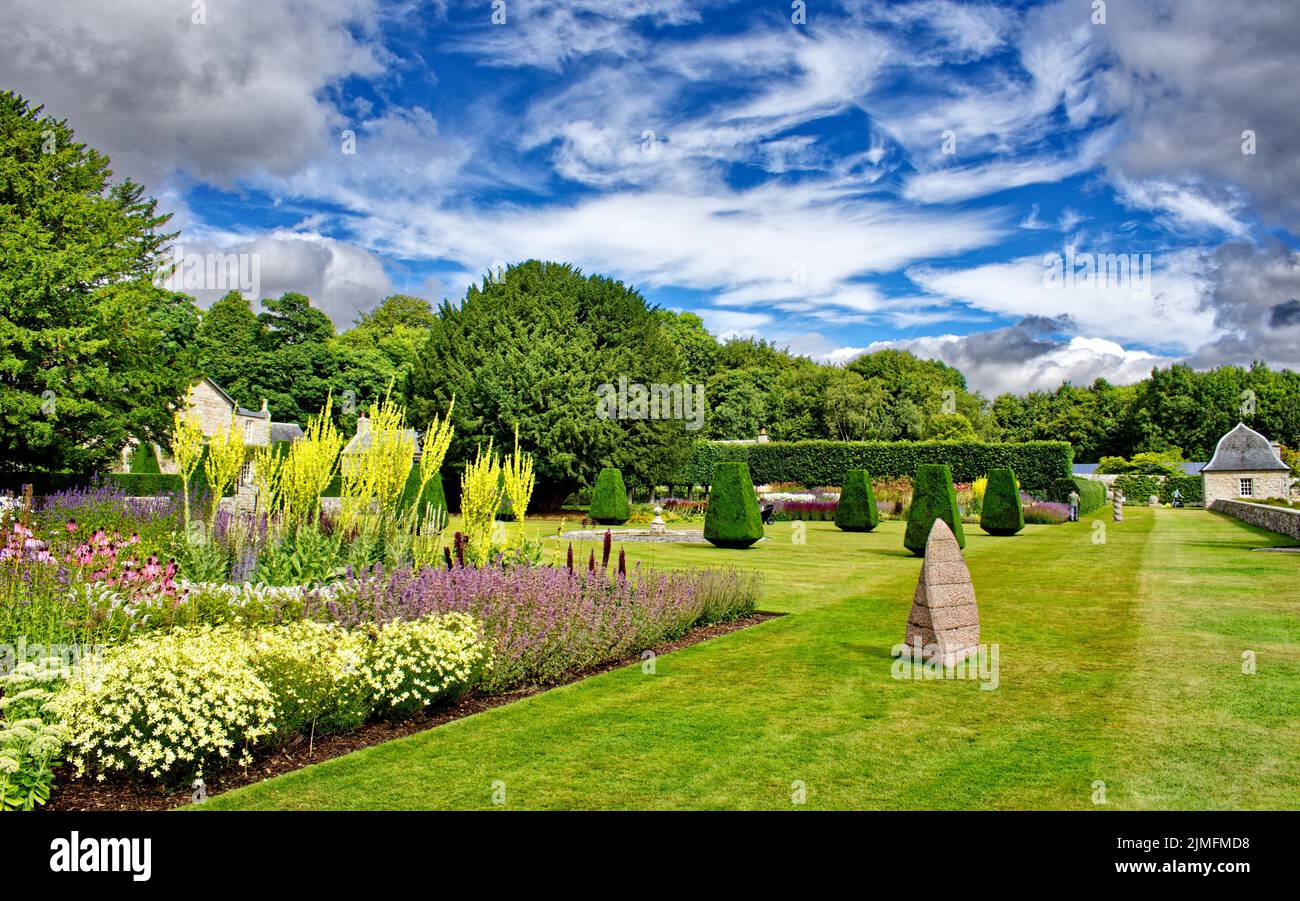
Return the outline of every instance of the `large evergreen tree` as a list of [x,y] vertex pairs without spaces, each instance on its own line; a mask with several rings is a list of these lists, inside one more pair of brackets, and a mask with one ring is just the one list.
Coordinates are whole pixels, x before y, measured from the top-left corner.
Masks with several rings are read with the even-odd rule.
[[171,412],[193,373],[185,354],[176,352],[194,326],[178,297],[155,286],[153,278],[172,235],[164,231],[168,218],[136,182],[113,180],[108,158],[74,139],[73,129],[11,92],[0,92],[0,467],[10,470],[66,470],[84,473],[110,463],[128,439],[160,440],[170,426]]
[[691,435],[682,422],[598,416],[598,388],[603,384],[619,385],[621,376],[630,384],[681,383],[684,373],[682,359],[656,313],[635,290],[607,277],[585,275],[569,265],[528,261],[470,288],[461,305],[441,304],[427,343],[409,377],[407,395],[415,422],[420,426],[445,410],[454,395],[456,436],[447,460],[454,470],[491,438],[499,449],[512,446],[517,426],[521,448],[534,455],[537,469],[536,504],[541,510],[555,506],[580,485],[591,484],[603,466],[618,467],[631,485],[662,484],[686,456]]

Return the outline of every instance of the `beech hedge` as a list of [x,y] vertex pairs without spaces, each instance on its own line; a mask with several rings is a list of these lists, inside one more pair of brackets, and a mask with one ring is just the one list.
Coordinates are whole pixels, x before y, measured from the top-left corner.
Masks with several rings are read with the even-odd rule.
[[737,444],[701,441],[696,443],[684,471],[672,481],[676,485],[708,485],[718,462],[746,462],[756,484],[791,482],[809,486],[837,484],[846,471],[855,469],[868,470],[877,480],[913,475],[921,464],[948,464],[955,482],[972,482],[996,468],[1012,467],[1026,492],[1041,491],[1070,478],[1074,452],[1068,442],[1053,441],[1013,443],[957,442],[846,442],[823,440]]

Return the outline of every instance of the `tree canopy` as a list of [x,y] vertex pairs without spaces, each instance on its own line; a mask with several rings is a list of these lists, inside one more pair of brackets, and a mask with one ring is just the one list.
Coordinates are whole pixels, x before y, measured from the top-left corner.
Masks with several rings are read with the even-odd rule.
[[499,447],[511,446],[517,428],[521,449],[534,454],[537,467],[537,497],[540,508],[554,507],[579,486],[592,483],[602,467],[617,467],[631,484],[647,484],[666,477],[688,452],[690,434],[680,421],[598,416],[598,390],[601,385],[682,383],[685,365],[661,319],[638,293],[615,279],[585,275],[570,265],[528,260],[470,288],[459,307],[443,302],[407,383],[407,394],[416,423],[424,423],[446,410],[454,396],[456,437],[447,460],[462,463],[491,440]]
[[173,235],[164,230],[170,216],[158,214],[156,201],[132,180],[114,181],[107,157],[76,140],[67,122],[51,118],[13,92],[0,92],[0,466],[6,469],[85,472],[108,465],[130,438],[148,440],[161,437],[169,427],[172,409],[194,371],[184,348],[196,323],[176,296],[154,285],[153,276]]

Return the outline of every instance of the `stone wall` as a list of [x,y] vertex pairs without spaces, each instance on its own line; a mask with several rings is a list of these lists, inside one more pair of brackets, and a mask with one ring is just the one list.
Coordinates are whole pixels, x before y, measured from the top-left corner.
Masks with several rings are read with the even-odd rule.
[[1214,500],[1234,500],[1240,496],[1240,478],[1250,478],[1254,480],[1253,498],[1287,498],[1289,492],[1290,474],[1286,471],[1232,472],[1212,471],[1203,474],[1205,503],[1208,507]]
[[1224,513],[1247,523],[1300,540],[1300,510],[1229,500],[1220,499],[1212,502],[1209,506],[1212,511]]

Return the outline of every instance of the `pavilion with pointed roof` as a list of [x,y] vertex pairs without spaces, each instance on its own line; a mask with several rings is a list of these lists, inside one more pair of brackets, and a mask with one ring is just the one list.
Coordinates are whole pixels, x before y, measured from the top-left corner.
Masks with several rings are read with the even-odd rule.
[[1291,477],[1289,467],[1282,461],[1278,449],[1262,434],[1240,423],[1219,440],[1212,458],[1201,471],[1206,507],[1216,500],[1288,498]]

